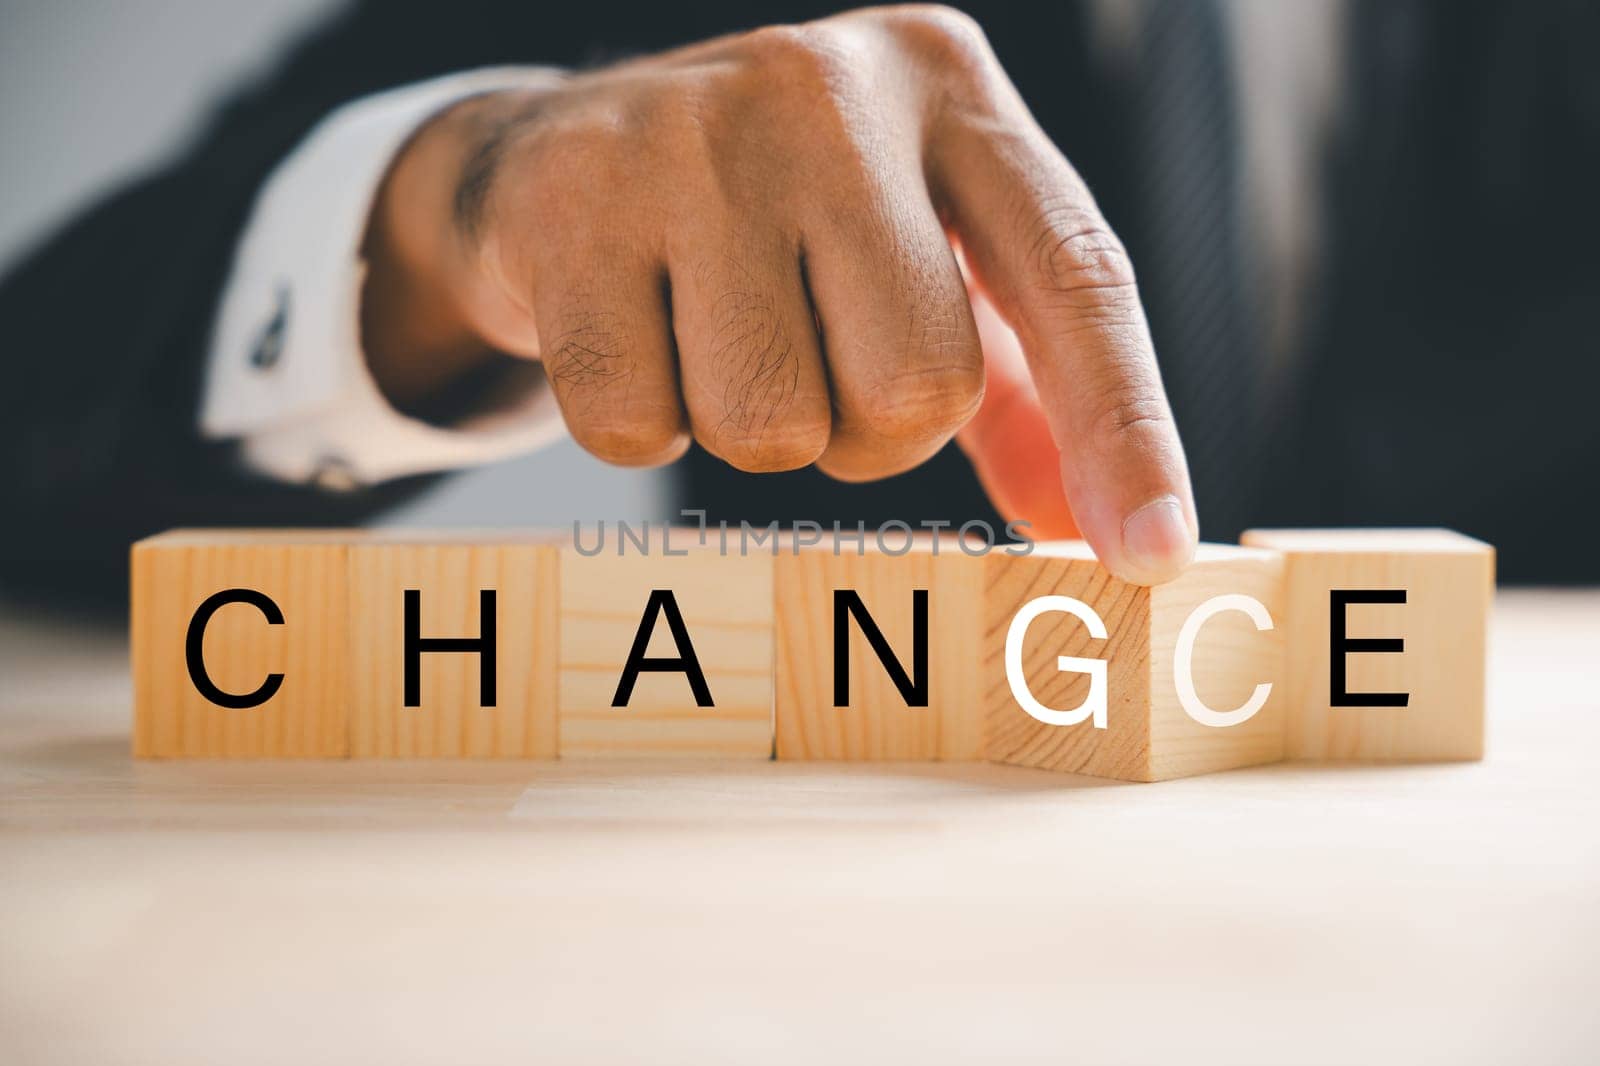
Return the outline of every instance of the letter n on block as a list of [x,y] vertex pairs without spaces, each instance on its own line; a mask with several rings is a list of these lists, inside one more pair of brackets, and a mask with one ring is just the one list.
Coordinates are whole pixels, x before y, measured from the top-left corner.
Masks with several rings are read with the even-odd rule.
[[980,676],[983,560],[964,555],[953,539],[942,541],[935,556],[931,538],[918,538],[903,556],[876,551],[869,539],[864,556],[852,546],[802,548],[797,556],[788,544],[776,562],[776,744],[778,759],[855,760],[966,760],[983,758]]
[[[1203,543],[1190,570],[1173,582],[1152,588],[1127,584],[1108,574],[1082,542],[1041,543],[1030,556],[991,555],[986,561],[985,698],[989,757],[992,761],[1134,781],[1155,781],[1280,760],[1283,752],[1282,560],[1275,553]],[[1104,714],[1089,713],[1103,699]],[[1008,637],[1014,660],[1007,669]]]
[[345,644],[347,538],[344,534],[229,530],[177,530],[140,541],[132,548],[131,635],[135,697],[134,754],[141,757],[343,757],[348,753]]
[[1287,625],[1292,635],[1288,650],[1286,756],[1293,759],[1394,761],[1473,760],[1483,757],[1487,630],[1494,589],[1495,549],[1480,541],[1443,529],[1350,529],[1346,530],[1256,530],[1245,533],[1244,543],[1280,551],[1286,559]]
[[350,548],[350,648],[352,755],[356,757],[443,758],[473,757],[555,758],[558,752],[557,669],[560,547],[548,536],[502,533],[375,533]]

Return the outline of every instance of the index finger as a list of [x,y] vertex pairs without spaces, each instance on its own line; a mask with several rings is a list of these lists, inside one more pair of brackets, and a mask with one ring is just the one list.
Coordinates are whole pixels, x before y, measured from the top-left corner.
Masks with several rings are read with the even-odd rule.
[[1059,452],[1062,484],[1076,523],[1104,565],[1117,576],[1144,585],[1174,578],[1191,560],[1199,532],[1185,458],[1163,387],[1130,262],[1083,182],[1010,90],[996,117],[961,111],[941,120],[930,152],[930,183],[966,253],[977,282],[1017,333]]

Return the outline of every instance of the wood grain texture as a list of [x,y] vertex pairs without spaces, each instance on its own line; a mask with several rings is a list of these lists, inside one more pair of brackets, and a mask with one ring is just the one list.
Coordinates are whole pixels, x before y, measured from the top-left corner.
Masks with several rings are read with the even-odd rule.
[[1600,642],[1600,590],[1504,590],[1494,603],[1488,760],[1427,766],[1286,763],[1138,788],[1097,779],[978,763],[204,760],[130,760],[127,649],[121,628],[9,603],[0,608],[0,1056],[9,1063],[192,1066],[320,1061],[528,1066],[531,1047],[561,1066],[649,1062],[810,1066],[828,1062],[1154,1061],[1200,1066],[1306,1062],[1579,1063],[1594,1060],[1600,952],[1595,951],[1600,720],[1594,661]]
[[[1259,682],[1275,683],[1272,696],[1254,717],[1236,726],[1217,728],[1196,723],[1179,705],[1172,658],[1179,630],[1194,607],[1214,596],[1237,592],[1257,598],[1277,618],[1281,604],[1282,563],[1273,553],[1203,544],[1193,565],[1181,578],[1153,590],[1119,581],[1102,568],[1085,545],[1077,542],[1040,544],[1030,556],[991,555],[986,562],[983,700],[988,732],[987,757],[999,762],[1134,781],[1152,781],[1274,761],[1282,757],[1281,679],[1283,654],[1279,631],[1258,632],[1250,619],[1234,612],[1218,614],[1202,627],[1194,651],[1196,693],[1211,708],[1227,711],[1245,702]],[[1107,660],[1107,716],[1104,730],[1089,721],[1068,726],[1046,724],[1027,714],[1014,698],[1004,667],[1005,641],[1014,616],[1027,602],[1045,595],[1066,595],[1092,607],[1106,625],[1107,639],[1096,639],[1078,618],[1056,611],[1039,616],[1027,629],[1022,645],[1023,672],[1033,695],[1048,708],[1068,710],[1081,706],[1091,690],[1090,675],[1058,669],[1060,655]]]
[[[548,535],[484,534],[374,536],[349,549],[351,754],[356,757],[441,758],[555,758],[559,749],[557,703],[558,673],[559,547]],[[420,706],[404,706],[404,593],[417,589],[422,638],[477,637],[482,631],[480,591],[494,589],[496,614],[496,687],[494,707],[480,706],[480,657],[476,652],[424,651],[420,657]]]
[[[696,530],[655,530],[642,550],[611,533],[599,555],[585,556],[569,543],[561,552],[560,720],[562,757],[637,756],[721,756],[733,758],[769,758],[772,750],[773,560],[770,554],[721,554],[715,544],[699,544]],[[685,675],[679,672],[640,672],[625,708],[611,705],[653,589],[671,589],[715,706],[699,707]],[[647,656],[674,657],[679,653],[665,616],[653,613]],[[583,539],[584,548],[593,548],[595,540]]]
[[[1151,780],[1162,780],[1279,761],[1284,758],[1287,622],[1285,609],[1283,560],[1276,553],[1232,546],[1202,544],[1191,567],[1182,577],[1150,590]],[[1273,627],[1262,631],[1245,614],[1232,610],[1213,615],[1200,627],[1192,655],[1192,673],[1197,696],[1209,708],[1228,712],[1247,703],[1258,684],[1271,684],[1271,694],[1257,714],[1236,726],[1204,726],[1184,711],[1179,702],[1174,659],[1178,634],[1193,610],[1213,597],[1238,593],[1255,599],[1268,611]]]
[[[1245,533],[1244,543],[1280,551],[1286,559],[1287,631],[1292,634],[1288,653],[1287,756],[1295,759],[1401,761],[1472,760],[1483,758],[1487,631],[1494,590],[1494,552],[1492,546],[1446,530],[1256,530]],[[1330,694],[1330,591],[1334,589],[1404,589],[1404,604],[1350,604],[1345,610],[1349,638],[1401,638],[1402,653],[1350,652],[1345,657],[1348,692],[1407,692],[1407,707],[1334,707]]]
[[[247,533],[196,532],[147,538],[132,547],[131,660],[134,683],[133,754],[142,757],[265,757],[269,758],[342,757],[348,753],[346,690],[346,544],[340,533],[305,533],[289,537],[259,538]],[[191,619],[207,597],[230,588],[249,588],[269,596],[282,612],[285,624],[272,626],[255,606],[236,603],[219,608],[206,627],[202,648],[207,674],[225,692],[243,694],[256,690],[270,673],[282,673],[283,684],[267,703],[253,708],[229,708],[211,702],[193,685],[186,665],[185,642]]]
[[[963,554],[952,540],[935,545],[925,538],[900,557],[882,553],[869,543],[863,556],[847,544],[837,556],[830,547],[786,549],[776,563],[777,639],[775,701],[777,758],[781,759],[876,760],[980,760],[984,753],[980,679],[983,560]],[[913,595],[920,588],[928,592],[928,707],[909,707],[853,617],[850,622],[848,706],[834,706],[834,591],[854,589],[908,676],[913,668]]]

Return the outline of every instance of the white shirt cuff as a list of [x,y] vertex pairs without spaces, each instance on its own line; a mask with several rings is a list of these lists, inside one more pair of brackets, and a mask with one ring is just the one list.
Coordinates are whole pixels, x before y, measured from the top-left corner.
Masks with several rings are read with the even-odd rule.
[[559,413],[537,363],[510,377],[485,411],[446,429],[403,415],[388,403],[370,374],[360,343],[360,296],[366,268],[359,252],[375,194],[397,151],[423,122],[457,101],[484,91],[555,84],[563,75],[547,68],[494,68],[449,76],[353,101],[326,117],[270,176],[258,195],[235,257],[213,332],[199,417],[203,437],[240,440],[247,465],[280,480],[349,487],[412,474],[478,464],[531,451],[564,432]]

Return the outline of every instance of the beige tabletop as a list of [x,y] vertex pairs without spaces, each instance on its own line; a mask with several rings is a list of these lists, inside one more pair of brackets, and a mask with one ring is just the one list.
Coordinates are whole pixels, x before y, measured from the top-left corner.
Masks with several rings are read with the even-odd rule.
[[0,1063],[416,1063],[1129,1062],[1596,1062],[1600,1045],[1600,593],[1502,593],[1492,632],[1489,758],[1482,764],[1397,767],[1275,766],[1155,785],[1130,785],[981,765],[586,763],[135,763],[128,757],[129,693],[123,634],[68,622],[0,618]]

